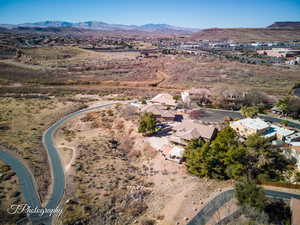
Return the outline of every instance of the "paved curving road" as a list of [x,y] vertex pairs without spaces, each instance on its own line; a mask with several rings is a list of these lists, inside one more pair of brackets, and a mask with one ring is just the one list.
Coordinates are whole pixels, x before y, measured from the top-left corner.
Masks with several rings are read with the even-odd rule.
[[19,179],[20,184],[21,186],[21,190],[23,193],[24,198],[27,203],[30,207],[34,207],[36,206],[41,207],[40,202],[39,196],[37,192],[36,188],[33,182],[33,178],[31,174],[21,161],[20,161],[11,154],[0,150],[0,159],[5,163],[11,166],[12,170],[14,170]]
[[[54,209],[57,208],[64,194],[65,184],[65,179],[64,172],[57,149],[56,148],[53,141],[53,136],[58,128],[66,121],[80,114],[93,110],[98,109],[115,104],[116,103],[110,103],[83,109],[73,113],[69,114],[60,120],[55,123],[46,130],[43,135],[43,144],[47,152],[50,163],[52,179],[52,188],[51,195],[45,207],[46,208],[42,208],[38,193],[34,184],[34,179],[28,170],[23,164],[23,163],[12,155],[0,149],[0,159],[10,166],[16,173],[20,181],[21,185],[21,190],[24,196],[25,201],[32,209],[36,208],[41,209]],[[41,224],[50,225],[52,222],[52,216],[48,214],[41,216],[35,214],[27,215],[33,224]]]
[[[205,205],[199,212],[196,216],[189,221],[187,225],[205,225],[208,221],[215,213],[216,211],[229,201],[234,198],[235,191],[232,189],[221,193]],[[282,199],[287,200],[294,198],[300,199],[300,194],[295,194],[270,190],[266,189],[265,192],[268,197],[274,198],[278,198]]]
[[55,123],[44,132],[43,139],[43,144],[47,151],[50,162],[52,176],[53,182],[53,188],[51,196],[47,204],[46,203],[46,208],[48,208],[52,209],[57,207],[64,194],[65,180],[64,173],[58,152],[53,142],[53,136],[58,128],[67,120],[68,120],[80,114],[96,109],[102,108],[106,106],[112,105],[114,103],[109,103],[111,104],[106,104],[98,106],[88,108],[80,110],[76,112],[70,114]]

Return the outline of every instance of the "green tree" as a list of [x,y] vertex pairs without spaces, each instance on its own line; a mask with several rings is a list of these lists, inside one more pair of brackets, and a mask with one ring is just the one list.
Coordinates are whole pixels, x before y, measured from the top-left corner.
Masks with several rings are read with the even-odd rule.
[[185,149],[184,156],[186,158],[186,162],[187,170],[192,174],[201,177],[207,176],[208,171],[206,167],[205,160],[204,161],[205,156],[209,149],[209,143],[205,143],[203,146],[195,148],[196,149],[187,148]]
[[[208,176],[212,178],[222,179],[226,179],[230,178],[231,174],[226,173],[228,162],[229,164],[228,157],[229,152],[237,151],[235,150],[239,147],[239,143],[238,138],[236,133],[233,129],[228,126],[222,130],[220,131],[214,141],[211,142],[209,151],[206,155],[205,162],[207,164],[208,172]],[[232,161],[232,165],[233,164],[238,162]]]
[[294,163],[286,158],[279,149],[275,148],[268,139],[262,137],[257,134],[248,137],[246,141],[242,144],[245,149],[245,153],[244,164],[246,168],[249,179],[257,179],[259,174],[263,178],[270,180],[284,180],[284,174],[293,168]]
[[206,176],[210,178],[221,179],[233,179],[238,180],[242,177],[246,176],[248,179],[259,180],[272,180],[276,181],[285,180],[294,169],[294,164],[283,155],[280,150],[271,145],[270,140],[264,138],[258,135],[259,134],[249,136],[245,142],[241,143],[233,129],[229,127],[226,127],[219,132],[215,140],[206,143],[202,140],[193,140],[186,145],[185,152],[186,164],[188,171],[194,175],[202,177]]
[[253,208],[259,211],[259,212],[263,212],[266,206],[267,200],[263,188],[257,186],[255,182],[251,180],[247,179],[245,179],[245,180],[235,185],[236,195],[237,201],[238,199],[238,204],[244,209],[249,208],[247,207]]
[[156,125],[157,121],[153,114],[151,113],[144,113],[140,116],[139,123],[138,131],[139,133],[148,134],[153,134],[156,130]]
[[288,115],[294,118],[298,118],[300,114],[300,99],[296,97],[288,96],[289,97],[285,97],[281,99],[280,99],[276,105],[283,113]]
[[193,139],[187,142],[187,144],[185,148],[187,150],[191,150],[193,151],[194,149],[201,148],[205,143],[205,141],[201,138],[196,138],[194,139]]
[[258,114],[259,112],[259,108],[255,106],[247,107],[248,106],[243,106],[241,109],[241,113],[244,117],[248,117],[252,118]]
[[234,147],[230,148],[226,154],[226,158],[224,160],[225,166],[226,164],[226,171],[225,171],[228,177],[233,179],[238,180],[238,179],[246,174],[246,166],[245,153],[246,155],[245,149],[240,144],[238,147]]
[[273,224],[291,224],[291,212],[289,207],[284,201],[280,199],[281,200],[270,200],[265,208],[265,212],[269,215],[270,221]]
[[281,99],[280,99],[276,105],[283,113],[287,113],[288,111],[290,98],[289,97],[285,97]]
[[246,217],[250,218],[251,224],[290,224],[291,213],[288,205],[284,201],[280,200],[274,200],[268,199],[265,195],[263,188],[256,185],[255,181],[251,180],[245,178],[240,182],[235,185],[235,189],[236,191],[235,195],[238,201],[238,204],[241,208],[243,213]]
[[[215,140],[208,142],[204,144],[194,141],[188,144],[186,148],[185,154],[186,160],[186,165],[189,172],[195,175],[200,177],[207,176],[211,178],[220,179],[227,179],[242,173],[243,167],[238,160],[239,156],[244,153],[238,151],[239,145],[238,139],[236,133],[231,127],[226,127],[219,132]],[[226,169],[228,165],[233,166],[229,169]]]

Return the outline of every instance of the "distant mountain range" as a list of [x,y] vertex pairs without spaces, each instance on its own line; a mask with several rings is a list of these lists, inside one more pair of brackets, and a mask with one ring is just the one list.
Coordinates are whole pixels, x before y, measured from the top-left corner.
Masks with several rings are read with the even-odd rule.
[[288,29],[300,29],[300,22],[290,21],[286,21],[282,22],[276,22],[266,28],[277,29],[283,29],[281,28]]
[[114,30],[118,30],[131,31],[129,30],[142,31],[151,32],[155,31],[168,32],[168,31],[172,32],[176,31],[181,32],[186,32],[190,33],[199,31],[200,29],[180,27],[170,25],[166,24],[147,24],[139,26],[135,25],[110,24],[102,22],[96,21],[92,21],[80,22],[76,23],[64,21],[42,21],[40,22],[30,23],[26,23],[14,25],[8,24],[0,24],[0,27],[5,27],[3,28],[11,29],[21,27],[36,27],[40,28],[57,27],[55,28],[68,27],[85,29],[96,30],[106,30],[110,31]]
[[134,36],[153,37],[157,36],[162,37],[172,35],[178,35],[189,36],[190,39],[195,40],[229,40],[246,42],[249,41],[281,41],[300,40],[300,22],[285,21],[275,22],[271,25],[264,28],[217,28],[203,29],[203,30],[191,28],[179,27],[166,24],[156,24],[134,25],[112,24],[104,23],[106,22],[92,21],[80,22],[76,23],[64,21],[41,21],[43,22],[16,24],[18,25],[4,24],[0,24],[0,31],[9,29],[12,32],[24,32],[29,33],[33,32],[48,33],[53,33],[66,35],[68,34],[106,36],[104,35],[115,36]]

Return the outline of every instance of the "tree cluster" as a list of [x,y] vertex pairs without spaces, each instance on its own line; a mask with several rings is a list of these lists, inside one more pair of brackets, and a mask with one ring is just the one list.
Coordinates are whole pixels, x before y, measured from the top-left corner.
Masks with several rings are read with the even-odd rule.
[[187,169],[192,174],[201,177],[206,177],[223,180],[228,179],[233,179],[238,180],[243,177],[247,177],[250,179],[273,180],[277,181],[284,180],[284,173],[293,169],[293,163],[289,160],[277,149],[272,146],[269,140],[257,135],[249,136],[245,142],[240,142],[236,133],[231,127],[226,127],[220,131],[215,139],[210,142],[205,142],[202,140],[195,140],[190,142],[186,147],[185,156]]
[[236,185],[236,196],[239,205],[243,213],[249,220],[249,224],[289,224],[290,218],[290,209],[284,202],[276,200],[269,200],[265,195],[264,190],[256,185],[257,180],[281,181],[285,179],[288,172],[294,170],[294,164],[289,160],[277,149],[271,145],[270,140],[264,138],[258,135],[250,135],[244,142],[240,142],[238,136],[234,130],[230,127],[226,127],[220,131],[215,139],[210,142],[206,142],[200,139],[196,139],[189,142],[185,150],[186,164],[188,171],[194,175],[202,177],[207,177],[217,179],[234,179],[238,181]]
[[216,90],[216,94],[215,98],[212,103],[215,107],[219,108],[230,109],[238,110],[242,107],[244,106],[248,107],[252,107],[256,106],[259,111],[260,112],[268,108],[272,105],[272,99],[271,99],[265,94],[261,92],[254,90],[249,91],[246,93],[242,92],[239,90],[234,90],[224,89],[220,88],[222,89]]
[[249,224],[265,224],[263,225],[272,224],[290,224],[291,216],[291,212],[289,206],[282,200],[276,200],[268,199],[265,194],[263,188],[256,185],[255,181],[246,179],[241,182],[236,184],[235,188],[236,192],[236,197],[243,214],[250,219]]
[[295,97],[287,96],[289,97],[285,97],[281,99],[280,99],[276,105],[282,112],[284,114],[290,116],[294,118],[299,118],[300,114],[300,99],[296,97]]

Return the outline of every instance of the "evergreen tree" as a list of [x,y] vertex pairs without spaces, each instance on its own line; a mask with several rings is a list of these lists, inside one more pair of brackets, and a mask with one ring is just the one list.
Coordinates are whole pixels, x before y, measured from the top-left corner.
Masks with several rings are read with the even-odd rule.
[[140,116],[139,123],[138,132],[145,134],[153,134],[156,130],[156,125],[157,121],[153,114],[151,113],[145,113]]
[[263,212],[266,206],[267,200],[263,188],[257,186],[256,183],[248,179],[244,181],[236,184],[235,188],[236,192],[236,197],[238,201],[238,204],[243,208],[245,208],[249,207],[254,208],[260,212]]
[[241,113],[244,117],[248,117],[252,118],[258,114],[259,112],[259,108],[255,106],[248,107],[244,106],[241,109]]

